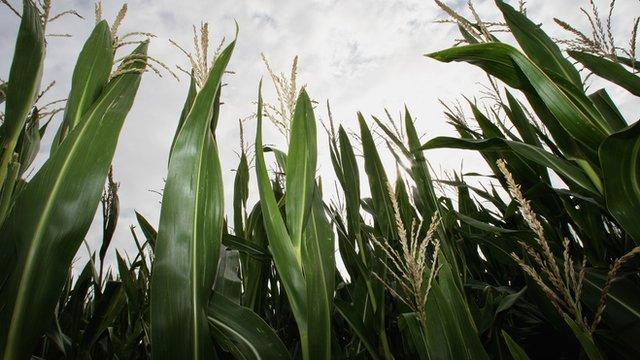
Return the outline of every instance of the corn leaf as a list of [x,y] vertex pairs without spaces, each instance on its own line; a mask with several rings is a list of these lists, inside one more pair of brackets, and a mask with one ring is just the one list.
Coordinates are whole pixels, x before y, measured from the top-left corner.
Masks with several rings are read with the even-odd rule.
[[316,188],[312,201],[312,207],[305,234],[303,253],[303,261],[307,286],[309,337],[309,356],[313,359],[331,359],[331,349],[333,302],[335,275],[334,244],[333,232],[324,210],[320,189]]
[[270,326],[263,321],[260,317],[250,310],[235,303],[218,292],[214,292],[211,301],[210,305],[207,311],[208,319],[213,326],[217,328],[228,337],[240,352],[244,359],[289,359],[290,357],[285,346],[277,335]]
[[298,260],[301,261],[303,231],[311,208],[313,191],[315,184],[315,175],[317,159],[316,130],[315,119],[311,102],[305,90],[303,88],[297,100],[291,126],[290,142],[286,165],[286,199],[285,206],[288,229]]
[[70,92],[67,99],[63,120],[53,141],[51,149],[51,154],[55,151],[71,129],[75,127],[81,120],[83,115],[88,111],[91,105],[100,94],[108,82],[113,64],[114,52],[112,36],[108,23],[102,19],[94,28],[91,34],[83,46],[74,69]]
[[490,74],[504,81],[507,85],[526,92],[534,92],[559,122],[563,128],[577,140],[592,149],[596,149],[610,131],[607,124],[602,118],[588,98],[572,84],[563,78],[544,73],[543,71],[521,53],[511,46],[500,43],[484,43],[452,48],[427,55],[437,60],[446,62],[455,61],[464,61],[479,66]]
[[523,143],[505,140],[497,138],[477,139],[464,139],[445,137],[438,137],[429,141],[423,145],[422,149],[449,148],[468,149],[486,151],[498,151],[511,150],[523,158],[552,169],[569,182],[585,191],[593,196],[599,196],[599,192],[597,188],[586,174],[580,168],[569,161],[556,156],[543,149]]
[[506,343],[510,353],[514,360],[529,360],[529,358],[525,351],[503,330],[501,331],[502,335]]
[[[30,355],[37,340],[49,325],[60,292],[66,279],[69,266],[90,225],[96,210],[122,125],[136,94],[145,62],[137,62],[127,65],[130,72],[112,79],[78,126],[71,131],[66,141],[49,159],[21,192],[11,213],[7,218],[0,233],[1,258],[0,265],[3,285],[0,291],[1,306],[0,315],[0,340],[5,359],[25,358]],[[146,55],[147,45],[146,41],[133,51],[133,56]]]
[[569,51],[569,55],[595,74],[620,86],[627,90],[635,96],[640,96],[640,77],[628,71],[620,64],[601,57],[584,52],[576,51]]
[[262,139],[262,103],[261,90],[259,90],[258,97],[256,138],[255,143],[255,162],[264,226],[267,234],[269,245],[278,274],[284,287],[299,329],[303,343],[307,342],[307,319],[306,300],[307,294],[306,285],[301,266],[296,257],[296,252],[279,209],[268,175],[264,155]]
[[636,244],[640,244],[640,222],[638,222],[638,214],[640,214],[640,169],[637,162],[640,157],[640,121],[612,135],[605,140],[599,149],[599,153],[604,183],[607,208],[629,235],[635,240]]
[[214,110],[214,101],[221,84],[221,80],[235,47],[235,41],[226,47],[216,60],[205,83],[195,97],[194,102],[178,134],[170,157],[168,174],[164,190],[151,284],[151,316],[153,355],[155,359],[170,359],[178,357],[191,359],[212,357],[214,351],[206,314],[207,303],[215,279],[217,262],[219,256],[224,224],[224,195],[217,143],[210,129]]
[[526,15],[516,10],[511,6],[500,0],[496,0],[496,4],[501,11],[508,27],[525,54],[536,64],[542,69],[547,71],[554,72],[563,76],[578,88],[582,88],[582,84],[580,76],[578,72],[568,60],[563,56],[561,51],[557,44],[536,24],[529,20]]
[[27,0],[23,0],[23,9],[12,63],[9,75],[9,79],[6,91],[5,118],[0,131],[1,156],[0,161],[0,189],[4,183],[9,164],[11,160],[20,134],[24,127],[28,113],[33,104],[39,88],[41,79],[45,52],[45,41],[39,12],[34,3]]

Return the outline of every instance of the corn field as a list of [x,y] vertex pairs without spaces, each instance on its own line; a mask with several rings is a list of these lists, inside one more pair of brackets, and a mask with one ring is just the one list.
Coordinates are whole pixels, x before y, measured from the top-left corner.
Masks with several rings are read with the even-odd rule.
[[[593,28],[584,32],[559,19],[570,40],[551,39],[525,11],[523,1],[514,7],[500,0],[493,5],[502,22],[484,22],[469,3],[474,18],[467,19],[439,0],[435,2],[462,36],[454,47],[426,55],[424,61],[461,62],[486,72],[493,91],[491,106],[482,106],[472,98],[443,109],[457,136],[428,138],[418,132],[408,108],[400,121],[356,113],[359,129],[345,129],[339,122],[319,125],[312,86],[299,88],[294,68],[290,77],[275,75],[265,60],[272,78],[256,84],[255,103],[248,105],[258,129],[243,142],[233,184],[223,183],[216,129],[224,118],[225,88],[236,42],[249,35],[236,28],[236,38],[209,54],[207,24],[202,25],[192,53],[175,44],[189,59],[190,86],[173,135],[157,225],[138,213],[129,241],[139,250],[129,255],[110,248],[120,211],[117,182],[111,164],[125,119],[135,100],[142,77],[173,70],[147,54],[149,33],[117,35],[126,5],[111,24],[102,18],[101,4],[96,4],[96,23],[76,60],[67,101],[42,105],[42,94],[49,89],[41,83],[47,45],[47,23],[74,11],[51,16],[51,1],[24,0],[21,11],[4,0],[5,9],[21,17],[8,80],[0,84],[0,103],[4,105],[0,134],[0,353],[2,359],[508,359],[637,359],[640,345],[640,121],[625,119],[607,91],[587,88],[587,77],[596,77],[640,97],[636,40],[639,17],[634,19],[628,48],[617,47],[611,35],[611,14],[602,18],[594,5],[585,12]],[[480,154],[497,186],[480,187],[461,171],[446,179],[437,178],[429,164],[429,149],[466,149]],[[84,264],[73,262],[97,213],[103,219],[102,244]],[[338,185],[337,198],[330,198],[318,170],[318,154],[328,152]],[[275,124],[288,139],[286,150],[264,145],[263,123]],[[45,131],[55,133],[49,156],[31,175],[27,172],[40,148]],[[262,89],[273,82],[279,96],[278,103],[263,102]],[[233,213],[225,213],[224,188],[233,189]],[[54,115],[63,118],[59,129],[47,126]],[[384,168],[384,157],[395,158],[396,169]],[[116,264],[104,261],[109,250],[117,252]],[[318,148],[320,136],[328,136],[329,148]]]

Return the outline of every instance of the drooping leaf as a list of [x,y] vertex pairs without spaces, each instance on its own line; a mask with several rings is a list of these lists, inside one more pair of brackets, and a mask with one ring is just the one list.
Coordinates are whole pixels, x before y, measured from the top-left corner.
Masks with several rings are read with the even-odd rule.
[[640,154],[640,121],[608,137],[602,144],[599,150],[599,154],[602,170],[607,208],[630,236],[635,240],[636,244],[640,244],[640,223],[637,216],[640,212],[640,168],[639,164]]
[[252,311],[233,302],[218,292],[214,292],[209,306],[207,310],[208,321],[214,326],[221,330],[237,348],[244,357],[244,359],[289,359],[290,357],[286,348],[278,336],[268,324]]
[[578,72],[572,64],[563,56],[561,51],[557,44],[537,25],[533,22],[524,14],[516,10],[511,6],[501,0],[496,0],[496,4],[501,11],[508,27],[520,46],[524,52],[530,59],[544,70],[552,71],[563,76],[577,87],[581,88],[582,84],[580,76]]
[[640,77],[628,71],[620,64],[604,58],[604,57],[593,55],[585,52],[577,51],[569,51],[569,55],[575,59],[595,74],[624,88],[636,96],[640,96]]

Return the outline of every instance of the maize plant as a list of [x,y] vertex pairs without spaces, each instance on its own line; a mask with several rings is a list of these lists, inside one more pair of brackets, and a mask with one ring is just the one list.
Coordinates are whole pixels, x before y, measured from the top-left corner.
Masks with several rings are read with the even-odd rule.
[[[111,163],[121,127],[137,93],[143,71],[166,66],[148,55],[145,39],[127,56],[115,56],[133,34],[117,35],[126,5],[109,27],[96,5],[96,24],[78,56],[60,127],[56,130],[49,157],[31,178],[26,176],[48,125],[39,121],[58,112],[41,103],[40,82],[46,50],[45,27],[57,17],[49,17],[51,2],[38,4],[25,0],[9,80],[0,85],[0,100],[5,106],[0,134],[0,355],[4,359],[114,358],[357,359],[516,359],[543,358],[634,359],[640,347],[640,280],[638,276],[640,193],[640,124],[627,121],[606,89],[589,90],[588,77],[595,76],[635,97],[640,94],[635,48],[638,20],[634,18],[629,48],[620,47],[610,32],[614,2],[603,20],[593,2],[585,12],[593,29],[585,32],[557,18],[556,22],[573,38],[552,40],[526,13],[523,1],[517,8],[496,0],[496,7],[503,20],[484,22],[470,2],[468,19],[441,1],[434,1],[461,32],[462,44],[426,56],[432,61],[469,63],[488,73],[488,96],[465,97],[466,104],[445,105],[444,114],[459,135],[425,140],[414,117],[406,107],[398,120],[384,109],[385,117],[357,115],[357,132],[335,123],[328,105],[328,154],[337,184],[335,196],[328,196],[319,167],[319,110],[306,88],[297,89],[297,56],[288,77],[276,74],[262,55],[278,98],[272,103],[263,100],[261,81],[251,117],[240,121],[239,160],[233,185],[232,212],[225,215],[224,188],[217,129],[230,120],[224,111],[225,84],[238,38],[210,53],[206,22],[195,32],[193,54],[171,41],[190,61],[190,83],[172,140],[158,227],[137,212],[130,239],[138,251],[130,255],[111,247],[120,213],[117,174]],[[479,174],[455,172],[446,177],[433,172],[428,161],[430,149],[451,148],[478,151],[490,172],[477,182]],[[91,248],[85,265],[71,268],[98,207],[102,208],[102,245],[97,252]],[[270,123],[286,138],[286,150],[264,145],[263,130]],[[245,124],[256,124],[253,149],[244,142]],[[392,171],[382,164],[391,157],[397,165]],[[109,264],[107,252],[115,250],[115,264]]]

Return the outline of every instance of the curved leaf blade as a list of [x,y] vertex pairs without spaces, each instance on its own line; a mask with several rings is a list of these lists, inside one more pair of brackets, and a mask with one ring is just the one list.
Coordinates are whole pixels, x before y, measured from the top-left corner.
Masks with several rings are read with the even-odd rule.
[[[60,292],[66,279],[69,266],[90,225],[96,210],[123,123],[136,94],[145,62],[137,62],[128,65],[128,69],[137,70],[112,79],[80,124],[69,135],[65,142],[22,190],[11,213],[7,218],[0,233],[0,272],[5,279],[0,294],[0,337],[5,359],[29,357],[37,340],[49,324]],[[146,54],[148,44],[144,42],[133,53],[134,57]]]
[[220,88],[222,77],[235,47],[235,41],[228,45],[216,60],[205,83],[196,96],[193,104],[178,134],[170,157],[168,174],[164,190],[151,284],[151,324],[154,359],[186,358],[190,359],[211,358],[214,350],[206,314],[207,303],[215,278],[224,224],[224,195],[217,143],[210,129],[216,95]]
[[212,325],[220,329],[234,344],[246,359],[289,359],[290,357],[285,346],[277,335],[269,325],[264,322],[261,318],[249,309],[241,306],[230,300],[218,292],[214,292],[209,306],[207,312],[208,319]]
[[640,212],[640,121],[608,137],[600,146],[599,154],[604,183],[606,204],[608,209],[629,235],[635,240],[636,244],[640,244],[640,222],[637,221]]

